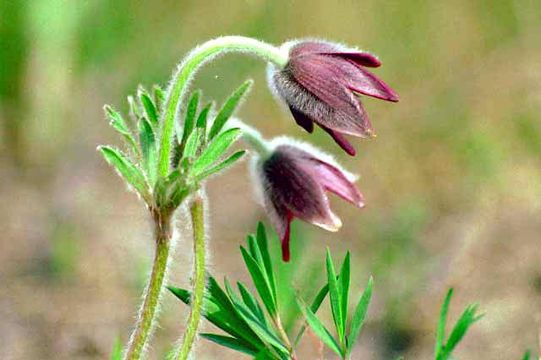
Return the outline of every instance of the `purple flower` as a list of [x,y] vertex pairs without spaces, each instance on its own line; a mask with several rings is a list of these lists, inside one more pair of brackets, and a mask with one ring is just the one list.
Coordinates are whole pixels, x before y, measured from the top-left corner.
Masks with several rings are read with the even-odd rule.
[[274,149],[267,157],[257,159],[254,169],[254,177],[259,186],[263,203],[272,223],[281,239],[283,260],[287,262],[290,257],[289,243],[290,239],[290,226],[292,219],[297,218],[321,227],[330,231],[337,231],[341,226],[341,221],[331,210],[326,192],[332,192],[360,208],[364,206],[363,196],[354,185],[355,177],[340,168],[331,158],[308,145],[295,143],[283,138],[273,141]]
[[378,67],[382,64],[376,57],[368,53],[345,48],[341,45],[322,41],[309,40],[285,44],[289,47],[289,61],[283,69],[270,68],[269,75],[269,82],[279,97],[285,101],[297,123],[311,134],[315,123],[324,130],[349,154],[355,156],[355,150],[343,134],[361,137],[373,136],[373,129],[367,114],[360,100],[360,95],[365,95],[393,102],[398,102],[398,95],[387,85],[366,69],[366,67]]

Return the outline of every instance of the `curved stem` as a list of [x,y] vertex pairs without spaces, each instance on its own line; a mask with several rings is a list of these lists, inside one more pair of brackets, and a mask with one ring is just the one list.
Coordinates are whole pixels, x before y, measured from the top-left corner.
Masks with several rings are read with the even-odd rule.
[[236,51],[237,52],[243,52],[257,56],[274,64],[279,67],[283,67],[287,62],[287,53],[278,48],[266,43],[250,38],[239,36],[226,36],[211,40],[199,46],[189,53],[181,63],[173,77],[168,89],[166,102],[163,115],[160,122],[161,128],[160,143],[158,165],[158,174],[161,176],[167,176],[170,161],[169,160],[171,145],[173,139],[174,121],[186,92],[187,86],[197,71],[203,64],[221,53]]
[[263,138],[260,132],[253,127],[248,125],[237,118],[230,120],[230,126],[240,128],[242,132],[242,139],[251,146],[253,150],[257,152],[260,156],[265,157],[271,154],[272,150],[271,144]]
[[156,248],[152,270],[149,281],[144,293],[144,300],[138,315],[138,319],[124,354],[124,359],[129,360],[140,359],[145,351],[146,345],[150,337],[155,326],[157,310],[165,279],[169,256],[170,251],[172,234],[171,229],[171,215],[161,213],[156,210],[153,214],[153,218],[155,226],[155,234]]
[[194,243],[193,242],[194,258],[194,281],[192,294],[190,302],[191,309],[188,321],[188,325],[181,345],[177,352],[176,359],[183,360],[189,359],[188,358],[194,343],[203,310],[203,301],[206,284],[205,267],[206,254],[205,239],[204,199],[200,196],[196,195],[197,196],[192,202],[190,212],[191,212]]

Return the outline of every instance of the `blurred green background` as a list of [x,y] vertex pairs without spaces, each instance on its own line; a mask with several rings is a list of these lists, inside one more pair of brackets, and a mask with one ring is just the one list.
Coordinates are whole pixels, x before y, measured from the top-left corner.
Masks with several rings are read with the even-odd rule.
[[[120,142],[103,118],[102,105],[108,103],[126,112],[126,98],[139,85],[166,84],[176,63],[193,46],[212,37],[229,34],[252,36],[277,44],[292,38],[311,36],[345,42],[378,54],[384,65],[375,71],[402,96],[398,105],[364,99],[378,136],[375,140],[355,141],[359,154],[356,158],[345,157],[327,136],[319,132],[309,138],[276,103],[265,85],[265,66],[258,60],[230,54],[202,70],[194,84],[219,102],[247,77],[255,78],[255,86],[239,115],[271,136],[285,133],[309,140],[334,153],[347,168],[362,175],[359,184],[369,204],[362,212],[340,201],[332,201],[345,226],[339,233],[330,233],[296,222],[292,264],[282,265],[282,276],[308,292],[320,284],[315,266],[323,264],[325,246],[330,246],[337,259],[349,248],[353,253],[353,288],[360,292],[370,273],[376,278],[375,296],[355,358],[391,359],[402,353],[408,359],[430,359],[438,310],[447,287],[455,285],[457,294],[450,313],[453,318],[468,302],[479,301],[487,316],[475,326],[455,354],[461,359],[518,359],[525,349],[539,350],[541,316],[541,2],[535,0],[365,1],[264,1],[128,1],[0,0],[0,229],[0,359],[106,359],[117,336],[126,341],[152,257],[151,229],[144,208],[96,153],[97,144]],[[212,226],[211,259],[213,273],[246,280],[237,247],[264,214],[253,197],[245,163],[208,184]],[[166,293],[161,322],[150,358],[160,358],[182,331],[187,309]],[[186,286],[191,253],[188,235],[179,220],[180,236],[170,282]],[[197,352],[197,359],[238,359],[239,355],[202,341]],[[309,336],[302,346],[309,351],[313,345]]]

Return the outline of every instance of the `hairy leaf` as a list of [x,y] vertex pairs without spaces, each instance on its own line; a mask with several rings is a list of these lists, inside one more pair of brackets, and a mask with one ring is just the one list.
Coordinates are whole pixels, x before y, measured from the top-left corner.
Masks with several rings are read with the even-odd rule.
[[209,139],[213,139],[222,129],[234,112],[243,96],[249,89],[254,82],[251,80],[247,80],[238,88],[237,88],[225,102],[222,107],[219,111],[215,118],[209,133]]

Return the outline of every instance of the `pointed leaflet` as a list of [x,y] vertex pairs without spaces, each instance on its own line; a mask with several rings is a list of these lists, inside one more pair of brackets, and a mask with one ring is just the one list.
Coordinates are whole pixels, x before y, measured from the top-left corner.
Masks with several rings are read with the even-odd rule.
[[446,343],[444,347],[443,355],[443,359],[449,358],[454,349],[462,339],[470,327],[477,321],[482,318],[483,315],[476,315],[477,310],[479,305],[473,304],[467,307],[464,311],[452,330]]
[[442,350],[445,339],[445,333],[446,321],[449,307],[450,303],[453,293],[453,288],[450,288],[447,293],[442,306],[439,319],[436,335],[435,353],[436,359],[439,359],[440,354]]
[[129,105],[129,114],[132,121],[134,125],[142,115],[142,112],[140,108],[138,103],[135,101],[134,97],[130,95],[130,96],[126,97]]
[[134,154],[138,154],[139,151],[135,140],[129,128],[121,114],[113,109],[109,105],[105,105],[104,110],[107,117],[111,126],[121,135],[130,146]]
[[165,100],[165,93],[163,89],[158,85],[154,85],[153,88],[153,97],[154,103],[159,112],[163,111],[162,110],[163,104]]
[[100,146],[98,148],[108,163],[113,166],[126,181],[148,202],[150,197],[145,179],[143,175],[137,167],[126,157],[118,150],[108,146]]
[[257,244],[259,248],[269,283],[274,296],[277,300],[276,286],[274,274],[268,248],[268,244],[266,232],[265,228],[262,222],[258,222],[257,230],[256,234]]
[[340,272],[338,279],[339,283],[338,282],[339,289],[341,293],[341,300],[342,322],[342,330],[345,335],[346,331],[346,326],[348,310],[349,285],[350,283],[350,252],[348,251],[344,259]]
[[276,315],[276,301],[274,297],[270,288],[270,284],[264,275],[263,271],[261,267],[251,255],[247,252],[245,248],[241,246],[240,248],[243,258],[251,276],[255,286],[270,316],[273,317]]
[[238,289],[245,304],[257,317],[262,323],[267,324],[266,319],[263,311],[261,307],[255,297],[254,297],[243,283],[239,281],[237,284]]
[[[319,291],[316,295],[309,308],[312,312],[312,313],[316,314],[318,310],[326,296],[327,296],[329,287],[326,283]],[[294,342],[294,346],[297,345],[301,338],[306,328],[306,324],[302,324],[298,332]],[[297,298],[297,302],[301,301]]]
[[252,346],[248,346],[244,343],[233,337],[226,336],[208,333],[201,333],[200,336],[219,345],[241,352],[251,356],[255,356],[259,349]]
[[196,121],[196,128],[201,130],[202,137],[201,139],[201,143],[205,143],[207,140],[207,121],[209,113],[213,106],[213,102],[210,102],[202,109]]
[[138,96],[146,117],[155,129],[157,125],[159,116],[157,109],[153,101],[149,95],[143,87],[138,88]]
[[199,101],[200,95],[200,91],[194,91],[191,96],[188,104],[184,121],[184,125],[180,142],[183,149],[195,126],[195,117],[197,112]]
[[353,349],[355,343],[358,338],[362,328],[366,315],[371,298],[373,285],[373,280],[371,276],[367,285],[356,308],[352,319],[351,326],[348,338],[347,349],[346,353],[349,355]]
[[285,345],[283,345],[274,332],[274,329],[268,327],[260,321],[238,297],[234,292],[231,287],[229,283],[225,280],[225,286],[227,293],[232,301],[235,307],[251,329],[255,332],[262,341],[277,348],[277,350],[287,355],[288,351]]
[[226,169],[227,168],[232,165],[246,154],[246,150],[242,150],[235,153],[217,165],[213,166],[202,172],[196,176],[196,181],[201,181],[209,176]]
[[338,284],[334,267],[329,249],[327,248],[326,260],[327,276],[329,288],[329,292],[331,307],[333,318],[338,334],[338,338],[340,339],[340,343],[343,344],[344,336],[342,325],[343,321],[341,294],[338,287]]
[[233,92],[231,96],[227,99],[218,113],[215,118],[209,133],[209,139],[213,139],[222,129],[234,112],[240,101],[244,95],[249,89],[253,83],[253,80],[247,80],[238,88]]
[[206,169],[220,158],[229,147],[239,138],[241,134],[241,130],[237,128],[233,128],[219,134],[205,149],[202,153],[200,157],[194,162],[192,169],[192,175],[196,176],[200,173]]
[[307,322],[310,327],[319,338],[331,349],[341,357],[343,357],[342,351],[338,343],[334,338],[315,314],[304,304],[300,303],[299,305],[305,317]]
[[147,176],[152,187],[155,183],[157,175],[157,151],[154,131],[151,125],[146,118],[142,117],[139,122],[139,139],[143,160],[144,169]]

